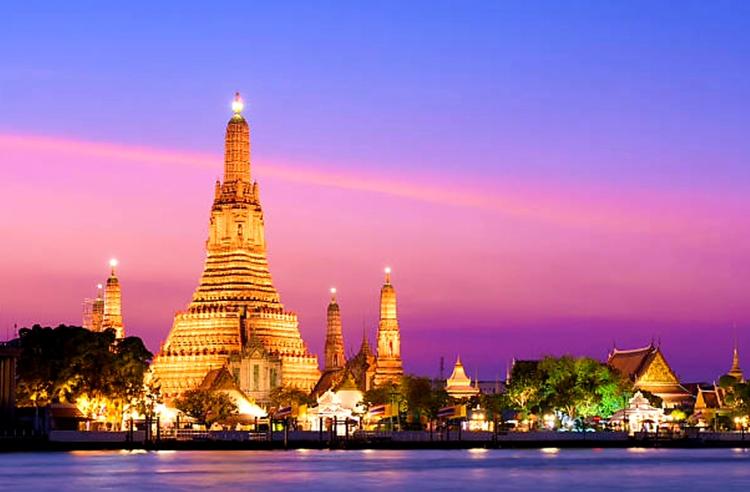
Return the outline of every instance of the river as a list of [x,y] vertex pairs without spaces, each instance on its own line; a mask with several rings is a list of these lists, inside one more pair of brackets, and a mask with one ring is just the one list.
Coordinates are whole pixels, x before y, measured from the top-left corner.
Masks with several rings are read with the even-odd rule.
[[563,449],[549,448],[538,450],[506,450],[392,451],[388,450],[338,451],[301,450],[287,451],[107,451],[20,453],[0,454],[0,490],[19,491],[80,491],[116,489],[177,491],[184,490],[304,490],[308,491],[411,490],[482,490],[537,491],[573,490],[577,492],[608,490],[655,490],[666,491],[711,490],[718,492],[750,490],[750,449]]

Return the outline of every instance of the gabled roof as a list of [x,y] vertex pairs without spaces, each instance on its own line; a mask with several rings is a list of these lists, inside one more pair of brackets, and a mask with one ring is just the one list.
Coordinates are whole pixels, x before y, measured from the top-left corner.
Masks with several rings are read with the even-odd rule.
[[618,371],[623,375],[634,381],[638,379],[645,371],[648,367],[648,365],[655,357],[659,349],[650,344],[649,346],[641,348],[628,350],[619,350],[615,348],[608,358],[608,365]]
[[218,369],[214,369],[208,372],[199,386],[199,389],[211,391],[224,390],[239,390],[237,383],[232,375],[227,368],[224,366]]
[[698,392],[696,399],[695,407],[701,409],[705,408],[708,409],[718,409],[722,407],[721,400],[719,392],[715,389],[706,389],[699,387]]

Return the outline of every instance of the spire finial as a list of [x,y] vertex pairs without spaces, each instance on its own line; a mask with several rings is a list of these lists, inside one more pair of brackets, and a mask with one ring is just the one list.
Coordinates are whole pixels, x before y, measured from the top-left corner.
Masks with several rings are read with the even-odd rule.
[[387,266],[384,270],[385,274],[385,282],[386,284],[390,284],[391,282],[391,271],[392,273],[391,267]]
[[235,115],[240,115],[244,108],[244,103],[241,97],[239,92],[236,92],[231,106],[233,111]]
[[336,296],[337,290],[335,287],[331,287],[330,290],[331,296],[331,302],[334,303],[336,302]]
[[114,276],[115,274],[115,268],[116,268],[118,264],[118,260],[114,258],[113,258],[109,260],[109,265],[111,268],[111,275]]

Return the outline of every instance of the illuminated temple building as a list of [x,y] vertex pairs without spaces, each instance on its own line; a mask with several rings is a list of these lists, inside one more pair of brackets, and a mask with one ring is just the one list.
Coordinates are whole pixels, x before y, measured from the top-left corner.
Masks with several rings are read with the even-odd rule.
[[670,408],[691,403],[693,395],[680,383],[679,379],[667,362],[660,349],[652,343],[646,347],[628,350],[613,349],[608,358],[608,365],[618,371],[632,382],[635,390],[647,391],[662,399],[664,408]]
[[471,379],[467,376],[459,355],[455,364],[452,374],[446,381],[445,389],[449,396],[458,399],[470,398],[479,394],[480,390],[477,386],[473,385]]
[[84,299],[83,327],[93,331],[102,331],[108,329],[114,330],[117,339],[125,337],[122,313],[122,299],[120,283],[115,271],[117,264],[117,260],[113,259],[110,262],[111,273],[106,282],[106,287],[102,296],[102,284],[97,284],[97,295],[95,299]]
[[241,390],[261,403],[273,387],[283,385],[310,391],[320,377],[317,356],[310,353],[300,334],[296,314],[285,310],[273,285],[267,261],[263,214],[258,184],[251,179],[250,143],[249,126],[242,114],[243,105],[238,93],[232,106],[234,113],[227,125],[225,143],[224,180],[216,182],[214,201],[211,209],[204,270],[198,286],[186,311],[177,313],[171,330],[153,364],[153,373],[165,398],[171,400],[186,390],[198,387],[210,371],[226,366],[238,382]]
[[320,379],[313,389],[313,396],[319,396],[330,390],[334,392],[354,386],[362,392],[387,383],[398,384],[404,375],[400,353],[400,331],[397,315],[397,303],[395,290],[391,282],[391,269],[385,268],[385,282],[381,288],[380,299],[377,355],[372,351],[365,332],[358,352],[348,360],[345,360],[340,307],[335,297],[335,289],[332,289],[332,299],[328,307],[325,352],[325,367]]

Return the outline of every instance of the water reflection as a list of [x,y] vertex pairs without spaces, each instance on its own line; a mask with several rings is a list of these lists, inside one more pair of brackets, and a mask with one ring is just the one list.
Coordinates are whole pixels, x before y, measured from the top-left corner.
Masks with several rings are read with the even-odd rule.
[[540,450],[490,450],[477,448],[466,451],[387,451],[383,450],[337,451],[300,450],[296,451],[192,451],[135,453],[107,452],[31,453],[5,454],[0,457],[0,489],[22,491],[116,489],[189,490],[215,488],[253,490],[276,490],[303,489],[307,491],[396,490],[422,489],[427,490],[497,490],[575,490],[582,492],[612,488],[618,490],[704,490],[721,486],[722,491],[750,490],[750,453],[729,449],[705,450],[574,450],[551,448]]

